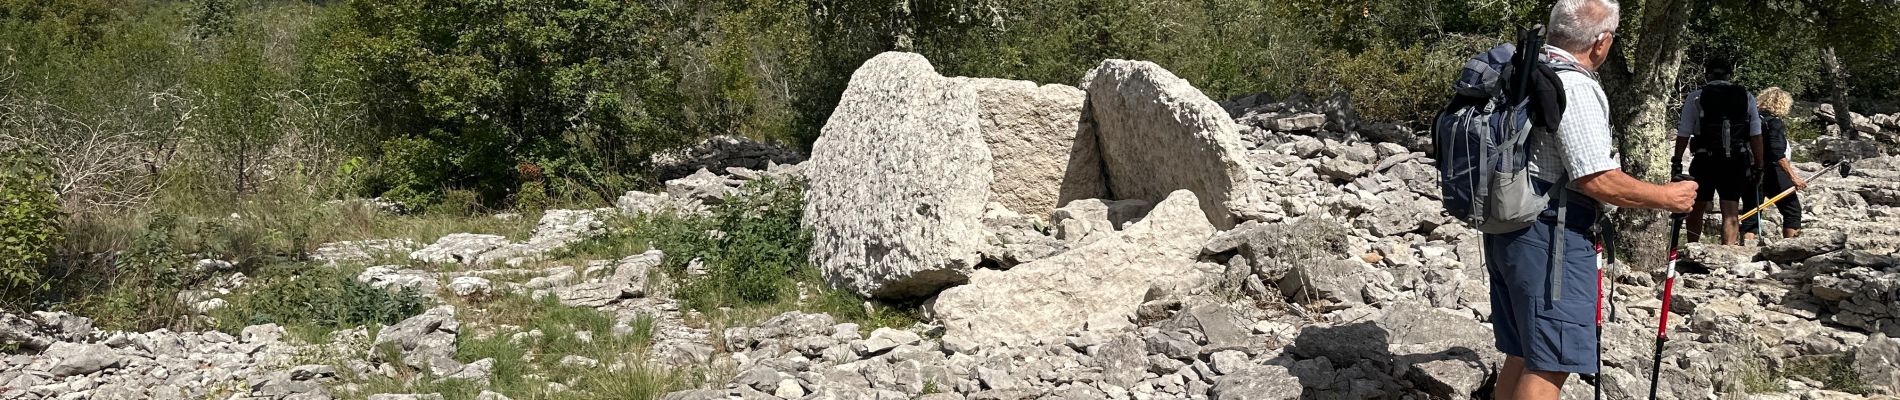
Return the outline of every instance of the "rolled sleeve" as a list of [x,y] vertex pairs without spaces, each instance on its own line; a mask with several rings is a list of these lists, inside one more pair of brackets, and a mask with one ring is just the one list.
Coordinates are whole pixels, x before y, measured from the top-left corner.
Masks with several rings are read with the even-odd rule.
[[1762,135],[1762,121],[1759,112],[1758,104],[1755,96],[1752,93],[1747,95],[1747,107],[1750,117],[1749,124],[1751,137]]
[[1677,136],[1681,138],[1689,138],[1695,135],[1699,118],[1699,99],[1701,92],[1699,89],[1689,93],[1685,98],[1679,118],[1677,130]]
[[1571,179],[1583,177],[1620,168],[1620,164],[1614,157],[1613,135],[1609,121],[1607,97],[1596,82],[1581,74],[1566,73],[1562,75],[1565,82],[1566,97],[1570,100],[1557,134],[1557,143],[1565,168]]

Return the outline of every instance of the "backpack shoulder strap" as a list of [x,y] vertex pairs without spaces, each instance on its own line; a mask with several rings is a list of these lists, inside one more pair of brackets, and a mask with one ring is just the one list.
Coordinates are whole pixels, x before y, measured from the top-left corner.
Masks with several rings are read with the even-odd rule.
[[1550,279],[1550,300],[1554,303],[1562,299],[1563,289],[1563,268],[1565,264],[1564,255],[1566,254],[1565,239],[1568,233],[1567,218],[1569,204],[1568,204],[1570,178],[1563,178],[1550,189],[1556,192],[1555,223],[1552,228],[1549,246],[1549,262],[1547,278]]
[[1578,64],[1556,57],[1545,56],[1545,63],[1558,72],[1574,72],[1579,73],[1593,80],[1600,80],[1596,73],[1584,69]]

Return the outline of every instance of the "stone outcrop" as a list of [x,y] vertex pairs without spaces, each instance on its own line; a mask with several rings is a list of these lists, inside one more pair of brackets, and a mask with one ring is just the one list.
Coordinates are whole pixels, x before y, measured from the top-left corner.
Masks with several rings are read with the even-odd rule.
[[884,53],[872,59],[855,72],[837,108],[823,128],[806,166],[809,186],[805,194],[805,223],[814,236],[810,258],[832,286],[875,297],[892,298],[925,296],[945,286],[964,281],[980,259],[979,254],[986,242],[980,218],[990,197],[994,160],[982,134],[975,89],[938,75],[926,59],[911,53]]
[[667,181],[682,178],[701,170],[723,171],[729,168],[739,168],[753,170],[765,170],[777,164],[796,164],[804,161],[805,156],[794,149],[780,144],[757,141],[741,137],[722,135],[705,139],[693,145],[656,154],[650,158],[659,181]]
[[1075,151],[1084,98],[1082,91],[1066,85],[1052,84],[1038,86],[1033,82],[988,78],[956,78],[957,83],[974,89],[977,95],[982,135],[992,154],[993,164],[992,200],[1022,215],[1046,216],[1055,210],[1060,199],[1092,197],[1096,194],[1080,186],[1062,186],[1062,182],[1099,179],[1100,169],[1070,165],[1070,155]]
[[1024,264],[1007,271],[979,270],[968,284],[943,291],[927,306],[934,317],[946,327],[945,338],[981,343],[1018,341],[1092,327],[1128,326],[1137,305],[1147,300],[1151,292],[1184,292],[1182,279],[1195,275],[1195,257],[1214,230],[1207,220],[1194,193],[1183,190],[1171,195],[1146,216],[1126,230],[1049,258]]
[[[1083,163],[1097,162],[1106,173],[1100,192],[1113,199],[1139,199],[1157,203],[1177,189],[1195,192],[1209,221],[1222,230],[1237,223],[1236,215],[1247,215],[1255,199],[1248,175],[1250,168],[1235,123],[1221,107],[1183,79],[1153,63],[1144,61],[1106,60],[1088,73],[1083,82],[1088,98],[1082,135],[1077,141],[1084,146],[1073,157]],[[1078,194],[1089,190],[1076,188]]]

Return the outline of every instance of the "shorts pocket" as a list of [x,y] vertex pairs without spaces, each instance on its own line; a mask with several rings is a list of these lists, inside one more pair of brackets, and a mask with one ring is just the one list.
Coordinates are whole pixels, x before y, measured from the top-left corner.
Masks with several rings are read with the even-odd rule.
[[1581,299],[1567,298],[1559,302],[1541,304],[1536,312],[1535,323],[1540,343],[1553,358],[1548,360],[1567,366],[1594,366],[1596,359],[1597,338],[1594,331],[1595,319],[1595,298]]
[[1539,315],[1536,319],[1537,340],[1540,345],[1540,352],[1549,359],[1539,361],[1552,362],[1566,366],[1574,366],[1595,365],[1596,338],[1590,325]]

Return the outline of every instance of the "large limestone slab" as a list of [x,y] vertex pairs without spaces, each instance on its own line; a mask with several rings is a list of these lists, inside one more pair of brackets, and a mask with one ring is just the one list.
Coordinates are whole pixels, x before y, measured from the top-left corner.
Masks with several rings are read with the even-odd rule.
[[[1185,189],[1196,193],[1209,221],[1221,229],[1231,228],[1236,222],[1235,214],[1246,213],[1254,197],[1247,176],[1248,166],[1238,128],[1228,114],[1216,103],[1186,81],[1155,64],[1147,61],[1106,60],[1084,77],[1086,97],[1084,130],[1077,141],[1096,151],[1073,155],[1080,163],[1098,159],[1106,177],[1100,189],[1116,199],[1140,199],[1158,203],[1173,190]],[[1087,185],[1086,180],[1076,180],[1075,186]],[[1089,188],[1075,188],[1076,192],[1086,192]],[[1063,198],[1064,203],[1078,198]]]
[[1020,343],[1032,338],[1051,336],[1097,326],[1124,326],[1153,288],[1166,292],[1181,291],[1195,273],[1194,264],[1202,244],[1216,232],[1201,209],[1199,199],[1191,192],[1184,190],[1172,193],[1140,221],[1123,230],[1050,258],[1023,264],[1006,271],[982,270],[973,274],[968,284],[944,290],[929,305],[930,312],[946,327],[945,337],[979,343]]
[[1100,180],[1100,168],[1070,168],[1070,155],[1076,151],[1076,137],[1079,131],[1084,99],[1082,90],[1066,85],[1052,84],[1039,86],[1028,81],[982,78],[956,78],[960,83],[974,89],[979,97],[981,130],[993,157],[992,200],[1022,215],[1046,217],[1055,210],[1061,198],[1094,198],[1100,195],[1082,186],[1061,186],[1065,180]]
[[979,251],[986,246],[984,228],[979,221],[991,191],[993,157],[982,133],[977,90],[938,74],[924,57],[907,53],[884,53],[868,61],[854,73],[836,109],[821,132],[806,167],[805,224],[815,234],[809,260],[820,268],[830,285],[880,299],[927,296],[939,288],[964,281],[980,258]]

